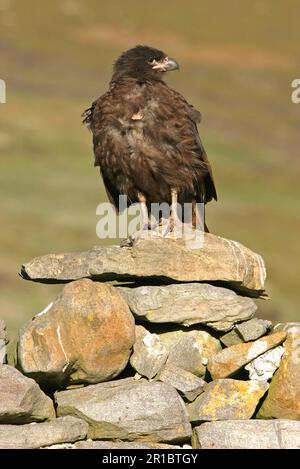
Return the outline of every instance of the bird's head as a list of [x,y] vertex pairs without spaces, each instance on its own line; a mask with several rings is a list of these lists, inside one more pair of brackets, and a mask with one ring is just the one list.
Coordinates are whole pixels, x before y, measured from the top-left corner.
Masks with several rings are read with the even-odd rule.
[[115,63],[113,73],[112,81],[116,81],[122,78],[135,78],[141,81],[162,80],[164,73],[168,71],[179,69],[179,65],[175,60],[170,58],[164,52],[148,46],[139,45],[122,53]]

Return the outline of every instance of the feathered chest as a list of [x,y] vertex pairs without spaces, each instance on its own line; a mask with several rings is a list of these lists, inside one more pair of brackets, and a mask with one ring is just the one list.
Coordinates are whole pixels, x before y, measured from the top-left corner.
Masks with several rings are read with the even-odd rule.
[[107,93],[94,102],[92,106],[85,114],[85,121],[90,127],[93,133],[95,165],[100,166],[105,185],[110,188],[110,192],[128,194],[133,201],[137,198],[137,190],[151,196],[151,200],[167,200],[170,193],[170,187],[176,187],[180,193],[195,194],[197,184],[202,184],[203,177],[207,172],[207,164],[202,160],[203,149],[199,137],[196,124],[200,119],[200,113],[187,103],[181,95],[168,87],[165,83],[147,83],[127,82],[113,85]]
[[137,160],[147,161],[153,166],[160,159],[169,160],[175,163],[174,158],[178,161],[198,152],[197,147],[197,132],[192,113],[199,113],[192,108],[187,103],[180,95],[169,88],[164,83],[148,84],[128,83],[114,86],[110,90],[110,91],[96,102],[92,111],[91,128],[93,132],[96,163],[102,166],[111,165],[112,159],[119,164],[133,166]]
[[102,115],[103,123],[107,129],[111,128],[111,130],[116,129],[120,130],[122,135],[135,130],[140,131],[156,123],[160,118],[161,97],[151,89],[149,89],[144,85],[136,85],[128,89],[115,90],[110,99],[102,108]]

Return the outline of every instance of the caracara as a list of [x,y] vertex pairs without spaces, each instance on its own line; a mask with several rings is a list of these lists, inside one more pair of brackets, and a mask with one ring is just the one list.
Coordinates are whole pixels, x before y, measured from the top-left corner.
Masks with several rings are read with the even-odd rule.
[[[95,160],[95,166],[99,166],[105,187],[110,201],[118,208],[120,195],[127,196],[128,204],[142,203],[144,218],[143,223],[148,226],[148,216],[152,203],[168,203],[173,209],[178,204],[190,203],[197,208],[197,203],[206,203],[217,198],[211,167],[199,136],[197,126],[201,119],[201,114],[185,100],[182,95],[168,86],[164,81],[165,73],[179,68],[178,63],[159,50],[146,46],[139,45],[123,53],[115,63],[108,91],[92,103],[91,107],[83,113],[84,123],[92,130]],[[206,229],[204,219],[201,224]],[[197,219],[197,212],[192,218]]]

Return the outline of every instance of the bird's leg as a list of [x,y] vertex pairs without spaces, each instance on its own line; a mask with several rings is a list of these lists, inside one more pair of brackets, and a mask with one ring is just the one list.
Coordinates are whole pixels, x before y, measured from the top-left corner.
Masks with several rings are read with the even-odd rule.
[[171,203],[170,224],[170,231],[172,232],[176,231],[176,229],[182,230],[182,223],[178,216],[178,211],[177,213],[178,207],[178,193],[177,189],[172,188],[171,191]]
[[145,235],[145,231],[150,229],[151,227],[146,201],[146,197],[142,193],[138,193],[138,200],[140,204],[141,208],[141,212],[142,218],[141,226],[139,230],[131,235],[130,235],[128,239],[122,241],[120,245],[122,247],[128,247],[133,246],[134,243]]
[[146,198],[143,193],[138,193],[138,199],[141,206],[142,221],[141,228],[140,232],[141,231],[148,229],[149,229],[149,223],[150,225],[148,210],[146,202]]
[[205,222],[205,206],[203,203],[203,211],[200,211],[197,203],[195,199],[193,199],[192,204],[192,223],[193,227],[201,231],[209,232]]
[[182,223],[178,215],[178,190],[171,188],[171,208],[167,204],[168,209],[168,213],[160,214],[158,223],[156,223],[150,228],[153,230],[157,230],[159,235],[164,237],[169,236],[169,233],[178,234],[178,232],[182,233]]

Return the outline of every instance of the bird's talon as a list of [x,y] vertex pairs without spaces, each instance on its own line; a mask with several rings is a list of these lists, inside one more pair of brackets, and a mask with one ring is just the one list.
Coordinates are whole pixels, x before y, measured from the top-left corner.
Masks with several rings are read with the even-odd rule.
[[120,246],[121,248],[126,247],[132,247],[134,243],[135,240],[133,236],[130,235],[127,239],[125,239],[120,242]]

